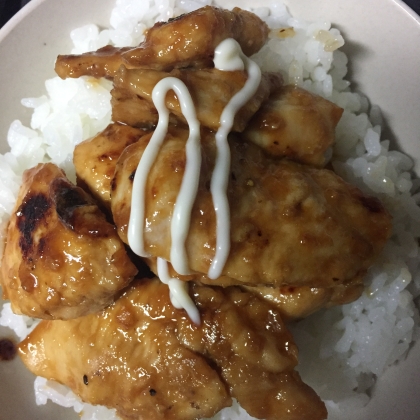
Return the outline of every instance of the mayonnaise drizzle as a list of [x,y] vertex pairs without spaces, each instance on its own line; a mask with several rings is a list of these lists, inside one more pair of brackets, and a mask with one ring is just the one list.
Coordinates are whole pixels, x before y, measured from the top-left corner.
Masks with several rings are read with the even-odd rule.
[[[144,257],[148,256],[144,244],[145,204],[145,194],[148,175],[162,145],[168,131],[169,115],[165,99],[168,91],[174,90],[189,127],[189,135],[186,145],[186,165],[180,189],[175,204],[171,224],[171,247],[170,256],[173,267],[180,274],[190,274],[185,246],[186,238],[189,230],[192,208],[197,194],[201,164],[200,125],[196,117],[195,107],[189,91],[182,81],[173,77],[168,77],[157,83],[152,92],[152,98],[159,115],[158,124],[149,142],[144,151],[137,168],[133,183],[130,215],[128,229],[128,241],[133,251],[137,254]],[[193,322],[200,324],[200,315],[188,293],[188,285],[184,282],[169,276],[167,262],[159,257],[157,263],[158,275],[162,282],[169,285],[171,302],[177,309],[184,308]]]
[[188,293],[188,283],[175,278],[171,278],[169,274],[167,261],[161,258],[157,258],[157,271],[158,276],[162,282],[168,285],[170,292],[170,296],[171,302],[174,307],[178,309],[185,309],[188,315],[193,322],[198,325],[200,324],[200,315],[198,310]]
[[197,194],[201,164],[200,129],[200,124],[196,117],[195,108],[192,98],[185,84],[179,79],[172,77],[167,77],[156,84],[152,93],[152,98],[159,115],[158,124],[141,158],[134,178],[131,208],[128,230],[128,241],[134,252],[141,256],[149,256],[144,247],[145,199],[146,184],[148,175],[161,147],[167,133],[169,121],[169,111],[166,106],[165,97],[169,90],[174,90],[180,103],[181,109],[189,125],[189,137],[186,144],[186,165],[179,193],[177,197],[171,222],[171,247],[170,256],[171,262],[176,272],[183,275],[190,274],[187,255],[185,247],[185,243],[189,228],[192,208]]
[[233,96],[223,111],[220,120],[220,126],[216,134],[217,157],[211,181],[211,190],[216,216],[216,252],[208,272],[208,278],[213,279],[220,277],[230,251],[230,210],[227,195],[227,190],[230,168],[230,149],[227,139],[233,125],[235,116],[239,109],[247,103],[257,91],[261,80],[261,71],[258,65],[247,57],[242,51],[240,45],[233,39],[229,38],[221,42],[215,50],[214,64],[217,69],[226,71],[241,70],[245,69],[248,74],[248,78],[243,88]]
[[[144,243],[145,219],[145,199],[147,178],[167,134],[169,122],[169,111],[166,106],[165,97],[169,90],[174,90],[189,127],[189,137],[186,144],[186,165],[179,193],[175,203],[171,224],[171,242],[170,259],[173,267],[177,273],[185,275],[190,273],[185,244],[189,229],[192,209],[197,194],[201,167],[200,127],[190,93],[182,81],[173,77],[167,77],[156,84],[152,93],[152,98],[159,115],[158,124],[139,162],[133,183],[130,215],[128,229],[128,241],[133,251],[140,256],[148,257]],[[216,68],[223,71],[247,70],[248,78],[243,88],[233,96],[223,111],[220,120],[220,126],[215,136],[217,151],[216,161],[210,185],[216,216],[216,252],[208,273],[208,278],[215,279],[220,277],[230,251],[230,211],[227,196],[227,190],[230,168],[230,150],[227,138],[233,126],[235,116],[239,109],[247,103],[257,91],[261,78],[261,71],[258,65],[243,54],[239,44],[234,39],[226,39],[219,44],[215,51],[214,63]],[[200,314],[189,294],[187,283],[169,276],[168,261],[157,257],[157,273],[161,281],[169,286],[171,303],[178,309],[184,308],[194,323],[200,324]]]

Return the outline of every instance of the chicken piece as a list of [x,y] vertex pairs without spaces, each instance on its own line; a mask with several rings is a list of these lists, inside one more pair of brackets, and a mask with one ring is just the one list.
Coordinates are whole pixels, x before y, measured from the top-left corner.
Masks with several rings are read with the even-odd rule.
[[[167,77],[174,77],[183,81],[189,90],[195,106],[197,117],[201,124],[213,130],[218,130],[220,123],[220,118],[224,109],[231,99],[246,83],[248,77],[245,71],[221,71],[216,69],[194,70],[175,70],[168,72],[149,70],[128,70],[122,66],[114,79],[114,91],[122,90],[121,96],[126,98],[126,91],[146,100],[154,107],[152,100],[152,91],[158,82]],[[270,95],[271,90],[278,88],[282,83],[282,78],[280,74],[268,73],[263,73],[260,85],[256,93],[236,114],[232,130],[239,132],[243,130],[250,119]],[[140,112],[137,116],[138,120],[133,125],[133,118],[134,110],[126,116],[120,114],[119,121],[136,126],[146,126],[157,122],[157,113]],[[178,99],[172,90],[166,97],[166,104],[168,108],[182,123],[186,123]],[[143,119],[150,113],[152,120],[148,125]],[[140,105],[138,101],[134,102],[137,109]]]
[[[127,89],[119,88],[113,88],[111,92],[112,120],[124,124],[134,127],[148,129],[152,129],[157,125],[159,117],[157,110],[152,102],[142,98],[131,92]],[[176,125],[181,123],[173,114],[169,114],[169,123]]]
[[327,418],[327,413],[325,407],[313,390],[302,382],[297,372],[293,370],[297,363],[297,351],[293,338],[285,326],[279,313],[274,310],[265,302],[256,296],[237,287],[221,288],[194,285],[191,289],[202,319],[202,327],[193,332],[184,318],[183,327],[179,328],[180,341],[194,351],[206,355],[216,362],[223,378],[229,387],[231,394],[250,415],[268,420],[313,420]]
[[341,117],[343,109],[331,102],[317,95],[311,93],[301,88],[288,85],[276,90],[253,117],[243,133],[243,138],[260,146],[270,155],[278,157],[285,157],[306,164],[322,167],[328,162],[330,149],[335,140],[335,128]]
[[[281,315],[283,320],[289,322],[305,318],[321,309],[351,303],[360,297],[365,288],[361,276],[350,281],[327,288],[323,288],[307,286],[282,286],[278,287],[266,286],[242,286],[243,289],[255,294],[269,302],[275,306]],[[194,281],[203,285],[227,287],[241,284],[240,280],[221,275],[218,279],[210,279],[204,274],[179,275],[173,268],[171,264],[168,264],[169,277],[177,278],[183,281]],[[157,263],[157,259],[150,257],[144,259],[151,271],[158,276]]]
[[280,313],[283,319],[288,322],[304,318],[323,308],[328,308],[334,306],[347,304],[359,298],[363,292],[364,288],[363,282],[361,278],[356,278],[351,281],[329,288],[318,288],[307,286],[293,287],[295,286],[285,286],[277,288],[269,287],[243,287],[248,291],[256,294],[274,305]]
[[[232,278],[225,276],[221,276],[216,279],[210,279],[204,274],[197,273],[193,273],[186,275],[181,275],[175,271],[171,264],[168,262],[167,264],[168,268],[168,273],[169,277],[178,279],[185,282],[189,281],[193,281],[199,284],[214,286],[228,287],[231,286],[237,286],[243,283],[237,279]],[[143,259],[153,274],[154,273],[158,277],[157,261],[157,257],[148,257]]]
[[[283,159],[269,159],[258,146],[239,141],[231,135],[231,165],[227,195],[230,207],[230,253],[221,275],[237,280],[238,284],[279,286],[286,285],[319,287],[328,288],[363,275],[382,249],[391,232],[391,218],[378,199],[363,195],[361,191],[345,182],[331,171],[302,165]],[[170,226],[173,209],[186,165],[185,146],[189,131],[172,127],[168,133],[147,180],[145,194],[145,215],[147,228],[144,232],[145,250],[152,256],[170,260],[171,232]],[[186,242],[186,250],[192,272],[207,275],[212,260],[215,254],[216,224],[212,198],[209,187],[215,160],[216,150],[213,133],[202,130],[202,164],[197,197],[192,210],[190,227]],[[127,227],[130,213],[133,177],[142,154],[150,139],[147,134],[136,143],[126,148],[117,164],[111,192],[111,210],[121,238],[127,243]]]
[[65,176],[64,172],[53,164],[41,164],[25,172],[15,208],[8,226],[6,244],[1,267],[2,286],[5,297],[10,299],[13,311],[18,314],[47,319],[66,319],[78,317],[101,309],[112,302],[116,293],[129,284],[138,271],[127,256],[124,245],[118,237],[115,227],[107,222],[103,214],[91,198],[82,189],[71,184]]
[[137,47],[130,47],[118,48],[110,46],[106,46],[94,52],[90,52],[79,55],[59,55],[56,61],[55,72],[62,78],[77,78],[83,75],[112,78],[122,64],[129,68],[139,68],[169,71],[175,68],[193,67],[198,68],[213,67],[214,50],[222,40],[233,37],[240,45],[244,53],[249,56],[257,52],[267,40],[269,31],[267,25],[253,13],[235,7],[232,11],[207,6],[193,12],[179,16],[166,22],[159,22],[147,31],[145,41]]
[[[359,298],[365,289],[362,277],[358,277],[350,281],[327,288],[323,288],[307,286],[282,286],[278,287],[264,286],[242,286],[243,289],[255,294],[269,302],[275,306],[281,315],[283,320],[289,322],[305,318],[321,309],[350,303]],[[173,268],[171,264],[168,264],[169,277],[177,278],[183,281],[194,281],[205,285],[227,287],[241,284],[240,280],[224,276],[215,279],[210,279],[204,274],[179,275]],[[157,259],[150,257],[144,259],[152,272],[158,276],[157,263]]]
[[190,13],[182,15],[167,22],[158,22],[148,31],[144,42],[139,46],[123,53],[123,58],[130,68],[142,68],[168,71],[174,68],[181,68],[190,67],[199,68],[212,67],[215,48],[225,39],[232,38],[238,41],[245,55],[250,56],[260,50],[267,40],[269,30],[266,24],[254,14],[236,7],[231,11],[209,6],[206,6]]
[[201,326],[194,325],[183,310],[175,309],[170,302],[168,288],[156,279],[136,281],[113,305],[101,312],[71,321],[44,321],[19,345],[19,352],[24,362],[32,372],[67,385],[86,402],[115,408],[122,419],[154,420],[159,419],[195,419],[212,416],[222,408],[231,405],[231,394],[252,414],[260,418],[292,420],[316,420],[326,418],[325,407],[313,390],[303,383],[294,369],[297,361],[297,351],[290,333],[286,329],[279,315],[265,301],[238,289],[213,289],[209,287],[191,286],[190,294],[196,302],[201,314]]
[[152,103],[134,94],[127,89],[119,88],[112,88],[111,93],[112,121],[126,124],[132,127],[143,128],[152,128],[157,125],[159,116],[156,109]]
[[89,191],[106,209],[110,209],[110,186],[114,173],[117,160],[125,148],[136,141],[148,132],[121,124],[114,123],[109,125],[106,129],[94,137],[78,144],[75,148],[74,153],[73,160],[76,170],[78,184]]
[[83,76],[91,76],[96,78],[105,77],[109,79],[112,79],[121,65],[123,64],[122,53],[129,50],[131,47],[118,48],[108,45],[94,52],[89,52],[79,55],[58,55],[55,65],[55,70],[58,76],[63,79],[68,78],[77,78]]

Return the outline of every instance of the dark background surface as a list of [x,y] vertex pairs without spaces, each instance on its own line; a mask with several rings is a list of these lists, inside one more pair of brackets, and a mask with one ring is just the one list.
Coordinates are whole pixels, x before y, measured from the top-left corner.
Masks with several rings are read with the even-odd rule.
[[[4,25],[20,8],[31,0],[0,0],[0,27]],[[404,0],[416,13],[420,15],[420,0]]]
[[0,0],[0,27],[4,25],[17,11],[27,3],[31,0]]

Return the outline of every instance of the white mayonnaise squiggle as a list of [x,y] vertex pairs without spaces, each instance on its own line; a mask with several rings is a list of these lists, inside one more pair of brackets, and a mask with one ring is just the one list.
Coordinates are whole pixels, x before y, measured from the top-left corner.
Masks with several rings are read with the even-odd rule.
[[[169,118],[169,112],[166,106],[165,97],[169,90],[174,90],[189,126],[189,137],[186,144],[186,165],[179,193],[176,200],[171,225],[171,249],[170,256],[173,267],[180,274],[190,274],[185,246],[185,243],[189,228],[192,208],[197,194],[201,164],[200,124],[196,117],[195,107],[188,89],[182,81],[176,78],[168,77],[157,83],[152,92],[152,98],[159,115],[158,124],[141,158],[137,168],[133,183],[130,218],[128,228],[128,241],[133,251],[137,254],[144,257],[149,256],[144,246],[145,204],[145,194],[148,175],[162,145],[168,130]],[[193,322],[200,323],[200,319],[198,311],[188,294],[186,283],[179,280],[170,278],[166,261],[158,258],[158,275],[162,281],[169,285],[171,301],[174,306],[186,310]]]
[[220,126],[216,134],[217,156],[214,170],[212,175],[211,184],[211,190],[216,216],[216,252],[207,275],[211,279],[215,279],[221,276],[222,272],[230,251],[230,211],[227,196],[227,190],[230,168],[230,150],[227,139],[230,132],[233,126],[235,116],[239,109],[247,103],[257,91],[261,80],[261,71],[258,65],[247,57],[242,51],[240,45],[233,39],[229,38],[221,42],[215,50],[214,64],[217,69],[225,71],[246,70],[248,74],[248,78],[243,88],[233,96],[223,111],[220,120]]
[[[167,91],[174,90],[189,126],[189,137],[186,144],[186,166],[179,193],[176,200],[171,225],[171,241],[170,262],[177,273],[185,275],[190,273],[185,244],[189,229],[192,209],[197,194],[201,165],[200,128],[191,96],[185,84],[177,78],[169,77],[160,81],[153,90],[152,98],[159,115],[158,124],[140,160],[134,179],[128,233],[128,241],[135,254],[145,257],[149,256],[145,249],[144,242],[145,214],[145,194],[148,175],[160,149],[168,130],[169,114],[165,101]],[[239,44],[234,39],[226,39],[216,48],[214,62],[216,68],[223,71],[247,70],[248,78],[243,88],[233,96],[222,112],[219,129],[216,134],[217,156],[211,182],[211,189],[216,217],[216,252],[207,276],[212,279],[220,277],[230,251],[230,211],[227,196],[227,190],[230,168],[230,150],[227,138],[233,126],[235,116],[239,109],[247,103],[257,91],[261,78],[261,71],[257,64],[243,54]],[[167,260],[157,258],[157,273],[162,282],[168,285],[172,304],[177,308],[185,309],[192,321],[199,325],[200,314],[189,294],[187,283],[170,277]]]
[[189,274],[188,261],[185,248],[185,242],[189,228],[192,208],[197,193],[201,166],[200,124],[196,117],[195,107],[188,89],[182,81],[173,77],[168,77],[157,83],[152,93],[152,98],[159,115],[158,124],[142,156],[137,168],[133,183],[133,189],[131,205],[131,210],[128,229],[128,241],[134,252],[140,256],[147,257],[148,255],[144,247],[145,197],[146,184],[148,175],[161,147],[167,133],[169,120],[169,112],[164,101],[169,90],[174,90],[180,103],[182,111],[189,125],[189,137],[186,144],[186,166],[180,190],[175,205],[171,225],[171,262],[175,270],[180,274]]
[[168,267],[168,262],[163,259],[159,258],[157,260],[157,272],[158,276],[162,282],[168,285],[170,292],[170,298],[173,306],[178,309],[185,309],[188,315],[193,322],[198,325],[200,324],[200,314],[195,304],[191,298],[188,293],[188,282],[184,282],[180,280],[175,278],[171,278],[169,274]]

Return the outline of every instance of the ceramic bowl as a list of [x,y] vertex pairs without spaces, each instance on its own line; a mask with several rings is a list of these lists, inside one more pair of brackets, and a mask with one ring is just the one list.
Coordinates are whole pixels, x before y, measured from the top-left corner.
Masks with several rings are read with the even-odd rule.
[[[420,173],[420,18],[401,2],[394,0],[324,0],[320,3],[309,0],[285,0],[294,15],[307,20],[325,19],[341,30],[346,40],[344,50],[350,57],[350,79],[353,83],[353,89],[366,93],[371,102],[380,106],[385,118],[385,136],[392,140],[394,147],[407,152],[415,161],[415,170]],[[69,33],[73,28],[92,22],[107,27],[114,0],[33,0],[8,22],[0,32],[0,152],[7,152],[6,133],[11,122],[18,118],[28,125],[30,114],[20,103],[21,98],[41,96],[44,92],[44,80],[55,75],[53,70],[56,55],[70,51]],[[417,400],[420,393],[420,342],[411,349],[406,361],[388,369],[375,388],[372,401],[360,412],[352,412],[342,416],[342,420],[356,419],[361,420],[381,419],[386,420],[418,420],[420,416],[420,405]],[[52,404],[36,408],[33,393],[33,378],[17,359],[12,362],[0,362],[0,419],[5,420],[57,420],[69,420],[79,418],[72,410],[66,410]],[[237,0],[235,5],[255,5],[256,0]],[[222,5],[229,8],[235,1],[225,0]],[[12,334],[1,328],[0,337]],[[258,7],[268,2],[258,0]]]

